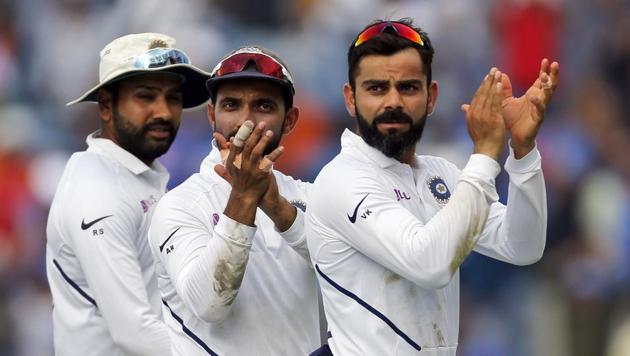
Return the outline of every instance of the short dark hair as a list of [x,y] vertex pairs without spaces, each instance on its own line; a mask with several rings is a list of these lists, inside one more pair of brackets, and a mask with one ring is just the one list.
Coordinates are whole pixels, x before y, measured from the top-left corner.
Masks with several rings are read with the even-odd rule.
[[120,87],[120,81],[115,81],[102,88],[110,92],[112,97],[112,103],[113,105],[117,105],[119,97]]
[[[347,56],[348,60],[348,80],[353,90],[355,90],[355,82],[358,70],[359,63],[362,58],[369,55],[382,55],[389,56],[408,48],[415,48],[420,55],[427,78],[427,85],[429,85],[432,79],[432,74],[431,65],[434,53],[429,36],[419,27],[413,27],[413,20],[409,18],[404,18],[394,21],[405,24],[415,29],[420,35],[425,46],[423,46],[401,37],[386,31],[373,37],[369,40],[355,47],[356,37],[352,42],[349,47]],[[379,19],[366,26],[360,33],[361,33],[370,26],[387,21]]]
[[101,99],[98,93],[102,91],[107,92],[111,95],[112,100],[112,104],[114,108],[117,106],[119,98],[119,91],[120,84],[119,86],[119,81],[116,80],[100,88],[97,93],[96,99],[97,103],[101,104]]

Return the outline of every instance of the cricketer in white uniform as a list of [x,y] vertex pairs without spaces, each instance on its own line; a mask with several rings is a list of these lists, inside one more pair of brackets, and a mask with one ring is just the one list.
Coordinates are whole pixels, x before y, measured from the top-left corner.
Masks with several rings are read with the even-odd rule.
[[[152,258],[147,239],[147,232],[156,202],[164,195],[169,174],[155,158],[168,150],[179,125],[182,109],[202,105],[208,98],[203,87],[208,74],[192,66],[184,53],[174,47],[175,40],[162,34],[144,33],[121,37],[108,44],[101,53],[100,84],[72,103],[98,100],[102,123],[101,130],[87,136],[87,151],[74,153],[68,162],[59,184],[50,210],[47,228],[47,273],[53,300],[54,349],[56,355],[170,355],[169,335],[161,317],[161,304]],[[113,90],[118,92],[118,100],[110,101]]]
[[[272,169],[279,193],[292,216],[281,230],[264,207],[255,207],[261,197],[256,195],[253,206],[250,199],[236,199],[245,195],[242,191],[269,178],[269,172],[255,180],[243,173],[243,169],[232,169],[232,174],[242,175],[249,182],[236,189],[214,170],[216,166],[224,163],[215,139],[210,153],[203,162],[199,172],[165,195],[158,204],[149,234],[150,246],[155,256],[159,287],[163,298],[165,319],[170,332],[174,355],[306,355],[320,346],[320,338],[316,278],[308,256],[303,215],[309,185]],[[248,123],[265,123],[278,139],[296,123],[297,111],[292,107],[293,87],[290,75],[280,60],[257,47],[245,47],[235,51],[222,60],[213,71],[213,79],[208,82],[213,104],[209,105],[209,116],[215,130],[229,139],[239,127]],[[249,223],[236,216],[249,209]],[[253,176],[259,174],[249,164]],[[225,167],[232,166],[229,156]],[[246,140],[243,158],[248,144]]]
[[[483,81],[470,106],[465,106],[469,129],[476,148],[463,171],[443,158],[415,155],[415,144],[419,139],[427,114],[433,110],[438,88],[422,69],[427,67],[420,56],[433,56],[428,37],[408,22],[378,22],[361,33],[350,48],[349,63],[356,68],[344,90],[348,111],[358,119],[359,134],[346,130],[341,137],[341,151],[319,174],[311,190],[307,218],[308,247],[319,278],[330,333],[328,343],[333,355],[455,355],[458,341],[459,315],[459,267],[471,250],[499,260],[519,265],[530,264],[541,258],[544,249],[547,219],[545,190],[539,151],[530,145],[524,152],[515,142],[517,131],[512,131],[512,146],[519,148],[519,159],[511,152],[504,167],[511,178],[507,206],[499,203],[494,181],[500,170],[497,159],[503,147],[505,127],[502,115],[511,118],[510,105],[524,105],[523,101],[506,103],[502,113],[501,105],[509,79],[494,68]],[[546,104],[551,93],[549,65],[546,61],[541,68],[541,77],[530,90]],[[419,134],[406,140],[395,140],[411,132],[419,127]],[[554,80],[557,80],[557,64],[554,64]]]

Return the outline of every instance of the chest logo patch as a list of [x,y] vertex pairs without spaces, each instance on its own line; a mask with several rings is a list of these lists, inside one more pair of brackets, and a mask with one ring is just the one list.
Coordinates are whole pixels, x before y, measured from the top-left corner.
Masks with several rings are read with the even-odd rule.
[[435,176],[427,179],[427,184],[430,191],[437,201],[441,204],[445,204],[449,201],[451,194],[444,180],[441,177]]
[[151,195],[146,199],[144,199],[140,201],[140,204],[142,208],[144,213],[146,213],[149,211],[150,207],[157,203],[157,199],[152,195]]
[[290,204],[304,212],[306,211],[306,204],[304,201],[297,199],[295,200],[290,201]]
[[394,191],[396,195],[397,201],[404,200],[409,200],[412,198],[405,192],[403,192],[398,189],[394,189]]
[[[359,208],[363,202],[367,197],[369,194],[368,192],[359,202],[355,208],[352,215],[347,214],[347,216],[351,223],[355,223],[357,215]],[[362,215],[363,218],[367,218],[367,214],[368,215],[372,212],[368,210],[369,212],[368,214],[367,212]]]

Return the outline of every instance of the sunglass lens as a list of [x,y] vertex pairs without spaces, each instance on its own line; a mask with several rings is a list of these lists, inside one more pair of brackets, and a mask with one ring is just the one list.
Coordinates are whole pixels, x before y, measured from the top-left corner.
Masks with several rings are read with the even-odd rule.
[[256,70],[261,73],[282,79],[283,77],[282,66],[270,57],[261,54],[241,53],[232,56],[224,60],[221,64],[215,75],[218,77],[228,74],[238,72],[245,70],[247,65],[251,62],[256,66]]
[[190,61],[186,54],[178,50],[172,49],[166,49],[156,48],[148,51],[142,55],[135,58],[134,67],[139,68],[146,68],[144,69],[162,67],[171,64],[189,64]]
[[410,27],[406,25],[399,23],[392,23],[392,25],[396,30],[398,33],[398,35],[411,41],[419,44],[424,47],[424,43],[420,35],[417,31]]
[[215,76],[221,76],[235,72],[239,72],[243,70],[246,64],[249,59],[243,57],[238,55],[227,58],[223,61],[217,71]]
[[386,27],[388,23],[384,22],[382,23],[376,24],[370,27],[369,27],[360,34],[354,44],[355,47],[360,45],[366,41],[377,35],[381,33],[384,28]]
[[258,56],[256,59],[256,63],[260,72],[264,74],[276,77],[282,79],[283,77],[282,69],[281,65],[271,58],[267,56]]
[[393,28],[394,32],[399,36],[421,45],[424,46],[424,43],[420,35],[416,30],[409,26],[405,24],[396,22],[382,22],[369,27],[360,34],[354,44],[354,48],[362,44],[377,35],[383,32],[388,28]]

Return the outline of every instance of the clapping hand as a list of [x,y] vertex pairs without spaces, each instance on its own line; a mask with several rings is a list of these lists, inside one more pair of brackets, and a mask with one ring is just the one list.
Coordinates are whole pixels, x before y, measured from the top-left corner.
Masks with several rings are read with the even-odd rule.
[[544,120],[545,111],[553,93],[558,85],[559,75],[559,65],[556,61],[550,64],[549,59],[542,59],[539,76],[523,96],[516,98],[512,96],[512,86],[509,77],[503,73],[502,78],[503,87],[502,92],[502,108],[501,112],[507,129],[510,133],[511,137],[511,145],[514,150],[515,156],[518,159],[523,157],[534,148],[536,136],[541,125]]
[[475,93],[470,104],[464,104],[461,108],[466,114],[467,127],[470,136],[474,144],[474,153],[484,154],[497,161],[504,147],[505,135],[505,126],[504,121],[501,115],[501,104],[503,89],[502,79],[503,75],[497,68],[492,68],[486,76]]

